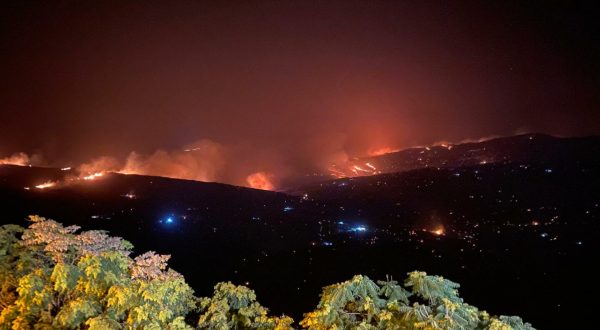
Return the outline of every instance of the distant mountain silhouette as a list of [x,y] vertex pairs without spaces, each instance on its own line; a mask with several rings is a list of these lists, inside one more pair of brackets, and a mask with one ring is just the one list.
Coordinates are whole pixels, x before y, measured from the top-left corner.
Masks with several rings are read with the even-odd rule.
[[[498,163],[502,164],[536,162],[556,159],[564,157],[591,158],[600,151],[600,137],[561,138],[540,134],[526,134],[515,136],[496,138],[479,142],[474,142],[455,144],[448,144],[425,147],[411,148],[379,156],[367,157],[352,160],[335,168],[348,177],[370,175],[374,173],[393,173],[429,167],[436,168],[453,168],[483,164]],[[364,170],[356,171],[355,165]]]

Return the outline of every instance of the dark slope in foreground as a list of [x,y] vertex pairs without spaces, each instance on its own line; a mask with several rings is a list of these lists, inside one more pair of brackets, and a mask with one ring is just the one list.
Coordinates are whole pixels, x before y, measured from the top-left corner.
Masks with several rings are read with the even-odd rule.
[[[5,207],[10,206],[1,216],[4,223],[33,213],[56,218],[66,222],[75,222],[87,227],[93,227],[110,230],[121,235],[129,235],[134,242],[141,236],[165,232],[176,233],[191,229],[199,234],[195,242],[202,243],[201,238],[209,232],[216,233],[220,232],[229,239],[238,235],[246,235],[245,226],[252,221],[257,222],[282,220],[270,215],[274,213],[281,215],[281,210],[287,206],[297,202],[301,199],[279,193],[252,189],[216,183],[209,183],[156,177],[110,173],[90,181],[82,180],[70,181],[65,179],[69,175],[55,169],[8,166],[0,166],[0,189]],[[58,180],[57,186],[38,190],[35,185],[43,182]],[[153,244],[162,242],[153,238]]]
[[[314,203],[301,198],[278,193],[220,184],[133,175],[109,174],[91,181],[79,180],[45,189],[36,189],[35,185],[48,181],[64,181],[71,174],[56,169],[10,166],[0,166],[0,199],[3,211],[0,215],[0,224],[13,223],[27,225],[25,218],[30,214],[38,214],[68,224],[77,224],[86,229],[103,229],[131,241],[136,247],[136,252],[152,250],[173,256],[171,265],[186,276],[189,283],[201,294],[208,295],[217,282],[230,280],[240,283],[250,282],[274,306],[281,306],[278,312],[308,310],[318,296],[317,287],[310,298],[310,303],[274,293],[281,292],[298,295],[295,282],[288,280],[307,271],[303,264],[294,259],[295,254],[305,256],[306,250],[319,237],[314,224],[324,211],[323,205],[302,208],[303,204]],[[279,276],[262,266],[276,260]]]

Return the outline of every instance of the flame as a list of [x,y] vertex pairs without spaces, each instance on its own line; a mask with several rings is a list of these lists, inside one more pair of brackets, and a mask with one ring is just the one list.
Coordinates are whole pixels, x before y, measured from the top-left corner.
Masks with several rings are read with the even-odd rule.
[[336,178],[356,177],[357,176],[373,175],[381,173],[373,164],[368,162],[366,163],[355,163],[348,165],[337,165],[333,164],[328,168],[329,174]]
[[344,178],[348,176],[342,171],[337,168],[336,165],[331,165],[328,169],[329,173],[336,178]]
[[71,169],[71,167],[65,167],[61,168],[61,171],[70,171]]
[[42,189],[44,189],[52,187],[56,185],[57,183],[58,182],[48,181],[44,183],[39,185],[36,185],[35,188]]
[[136,195],[132,192],[130,192],[124,195],[121,195],[124,197],[130,199],[136,199]]
[[368,155],[372,157],[375,156],[379,156],[391,153],[400,151],[400,149],[399,148],[387,147],[381,147],[383,148],[371,149],[368,151]]
[[104,172],[97,172],[92,174],[91,174],[83,177],[84,180],[93,180],[104,175]]
[[275,188],[271,181],[270,177],[272,177],[272,175],[265,172],[257,172],[251,174],[247,176],[246,180],[249,186],[256,189],[267,190],[274,190]]
[[369,173],[372,171],[368,170],[367,170],[357,165],[354,165],[353,168],[354,169],[357,171]]

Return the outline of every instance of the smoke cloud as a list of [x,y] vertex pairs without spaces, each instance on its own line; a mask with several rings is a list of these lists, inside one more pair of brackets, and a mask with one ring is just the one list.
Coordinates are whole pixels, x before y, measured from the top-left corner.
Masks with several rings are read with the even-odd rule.
[[219,182],[245,186],[266,190],[274,190],[279,182],[292,172],[284,165],[283,159],[279,158],[276,153],[268,150],[257,150],[249,146],[228,146],[209,139],[203,139],[179,149],[171,150],[157,150],[149,154],[144,154],[134,151],[130,152],[128,156],[121,160],[110,156],[105,156],[94,159],[77,167],[78,172],[83,176],[95,173],[110,172],[116,172],[124,174],[134,174],[155,176],[211,182]]
[[101,172],[113,172],[121,170],[122,165],[116,158],[107,156],[102,156],[91,161],[87,163],[82,164],[76,168],[81,174],[91,174]]
[[[284,189],[303,181],[306,176],[331,174],[332,170],[343,168],[354,159],[366,156],[374,156],[397,151],[402,149],[386,145],[379,141],[365,141],[359,149],[349,136],[341,134],[327,134],[303,140],[303,144],[295,145],[293,153],[275,148],[251,144],[239,145],[230,145],[207,139],[202,139],[181,148],[169,150],[160,149],[146,154],[134,150],[125,157],[103,156],[95,158],[76,167],[81,178],[91,177],[107,172],[116,172],[124,174],[135,174],[210,182],[219,182],[265,190],[273,190]],[[20,152],[1,159],[0,164],[25,165],[43,165],[42,156],[37,154],[32,156]],[[481,138],[469,138],[455,142],[440,140],[429,145],[447,145],[472,142],[480,142],[500,136],[495,135]],[[61,167],[65,164],[54,164],[55,167]]]
[[16,165],[20,166],[35,165],[43,165],[43,158],[40,154],[35,154],[31,156],[23,152],[19,152],[13,154],[10,156],[4,158],[0,158],[0,165]]
[[154,175],[175,178],[203,181],[219,181],[223,178],[222,174],[226,164],[225,148],[221,145],[211,140],[202,140],[187,147],[182,151],[170,151],[159,150],[148,156],[144,156],[134,152],[129,155],[121,172],[127,174],[135,174]]

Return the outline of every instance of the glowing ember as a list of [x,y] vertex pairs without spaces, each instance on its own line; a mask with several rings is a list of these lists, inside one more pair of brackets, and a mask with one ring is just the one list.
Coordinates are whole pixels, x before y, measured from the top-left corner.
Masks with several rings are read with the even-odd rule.
[[246,180],[249,186],[256,189],[267,190],[274,190],[275,188],[271,181],[270,177],[272,177],[273,176],[265,172],[257,172],[248,176]]
[[61,168],[61,171],[67,171],[71,170],[71,167],[65,167]]
[[445,235],[445,230],[443,226],[440,226],[435,229],[436,230],[429,231],[433,234],[437,236],[441,236]]
[[35,188],[42,189],[44,189],[55,186],[56,184],[56,182],[48,181],[44,183],[39,185],[36,185]]
[[84,180],[93,180],[99,177],[101,177],[105,174],[102,172],[99,172],[86,176],[83,177]]

